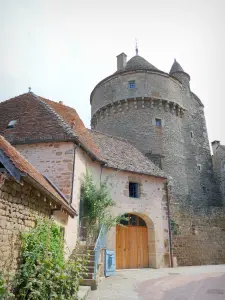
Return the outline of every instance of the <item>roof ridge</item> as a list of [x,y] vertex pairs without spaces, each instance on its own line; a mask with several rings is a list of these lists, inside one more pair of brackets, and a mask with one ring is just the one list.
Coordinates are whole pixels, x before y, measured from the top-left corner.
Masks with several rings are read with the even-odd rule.
[[[77,137],[74,132],[69,126],[63,119],[52,107],[42,100],[40,96],[37,95],[32,92],[31,93],[32,95],[37,98],[40,102],[41,103],[43,104],[53,116],[55,118],[59,125],[63,127],[63,128],[66,132],[67,133],[72,135],[72,137],[76,137],[77,139]],[[49,101],[51,101],[50,99]],[[54,102],[53,100],[52,102]],[[57,103],[56,101],[55,103]]]
[[0,101],[0,104],[6,103],[6,102],[14,100],[16,98],[29,94],[28,92],[26,93],[24,93],[14,97],[8,99],[3,101]]

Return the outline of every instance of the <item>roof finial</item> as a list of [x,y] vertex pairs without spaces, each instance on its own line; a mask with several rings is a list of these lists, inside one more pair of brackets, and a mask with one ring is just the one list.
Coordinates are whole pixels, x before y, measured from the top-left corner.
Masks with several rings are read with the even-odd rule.
[[135,52],[136,50],[136,55],[138,55],[138,48],[137,43],[137,39],[135,39],[136,41],[136,45]]
[[29,92],[31,92],[31,87],[27,88],[29,89]]

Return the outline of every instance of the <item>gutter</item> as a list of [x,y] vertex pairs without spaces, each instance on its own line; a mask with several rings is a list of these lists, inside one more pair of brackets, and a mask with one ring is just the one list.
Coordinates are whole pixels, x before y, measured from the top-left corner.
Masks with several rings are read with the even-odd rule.
[[171,226],[170,209],[169,199],[168,190],[168,181],[166,181],[166,193],[167,207],[168,219],[168,223],[169,239],[169,245],[170,261],[170,266],[171,268],[175,267],[173,265],[173,259],[172,242],[172,237]]

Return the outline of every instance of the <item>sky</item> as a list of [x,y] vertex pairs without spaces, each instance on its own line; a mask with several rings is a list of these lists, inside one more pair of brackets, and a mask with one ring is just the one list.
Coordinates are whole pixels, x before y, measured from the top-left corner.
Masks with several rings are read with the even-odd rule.
[[90,93],[99,81],[116,71],[116,56],[122,52],[126,53],[129,59],[135,55],[135,38],[138,42],[139,54],[159,69],[168,73],[175,58],[191,77],[191,90],[197,94],[205,106],[205,113],[210,142],[214,140],[219,140],[225,145],[225,120],[224,116],[225,108],[225,61],[225,0],[129,0],[116,0],[112,1],[100,0],[0,0],[0,102],[27,92],[29,85],[35,94],[56,101],[62,101],[66,104],[75,108],[87,127],[90,127],[91,110],[90,105]]

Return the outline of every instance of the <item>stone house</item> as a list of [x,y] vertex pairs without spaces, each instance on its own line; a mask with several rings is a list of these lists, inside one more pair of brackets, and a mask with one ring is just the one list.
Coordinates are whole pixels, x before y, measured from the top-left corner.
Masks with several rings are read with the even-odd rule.
[[[68,218],[59,211],[53,212],[58,221],[65,225],[65,237],[67,245],[71,251],[75,247],[79,234],[79,227],[81,219],[80,212],[80,192],[82,179],[87,167],[91,171],[96,184],[106,179],[112,198],[117,204],[112,211],[113,215],[129,214],[130,220],[126,227],[119,226],[107,233],[107,248],[114,249],[116,253],[118,268],[145,267],[152,267],[156,268],[170,265],[171,257],[169,238],[168,213],[168,200],[165,187],[166,179],[165,173],[126,140],[95,131],[88,131],[74,109],[59,103],[45,99],[30,92],[0,103],[0,133],[34,166],[46,177],[61,194],[65,196],[67,205],[78,212],[78,217]],[[136,254],[132,255],[130,249]],[[128,239],[123,239],[125,234]]]
[[[35,226],[36,217],[51,217],[55,211],[59,211],[62,216],[63,214],[65,219],[76,217],[76,211],[71,207],[68,204],[65,197],[45,178],[12,146],[0,135],[0,250],[1,254],[0,267],[1,271],[8,270],[14,272],[16,271],[19,255],[19,243],[20,233]],[[66,224],[61,224],[61,226],[66,227]],[[60,223],[60,220],[55,220]]]

